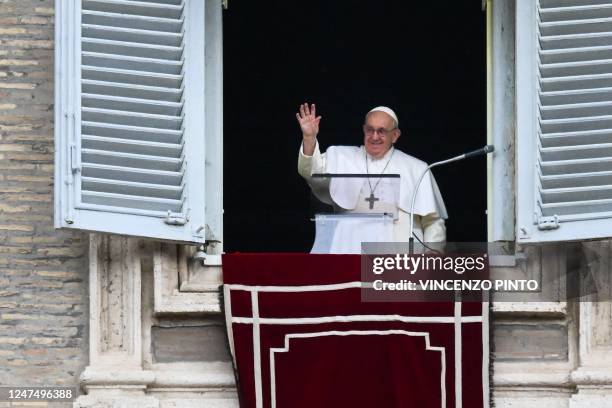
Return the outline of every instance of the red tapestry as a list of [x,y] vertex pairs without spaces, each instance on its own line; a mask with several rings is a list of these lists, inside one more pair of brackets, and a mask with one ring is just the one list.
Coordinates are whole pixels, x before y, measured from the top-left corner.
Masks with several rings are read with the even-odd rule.
[[437,302],[425,303],[401,302],[362,302],[360,290],[360,255],[260,254],[229,254],[223,256],[224,286],[224,299],[230,345],[237,371],[240,405],[248,408],[355,407],[476,408],[489,406],[488,371],[488,303]]

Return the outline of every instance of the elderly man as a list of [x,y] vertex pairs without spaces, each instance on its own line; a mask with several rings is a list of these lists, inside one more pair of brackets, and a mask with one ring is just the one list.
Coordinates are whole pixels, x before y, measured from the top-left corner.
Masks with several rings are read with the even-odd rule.
[[[370,110],[365,117],[363,146],[330,146],[324,154],[320,152],[317,140],[321,116],[316,116],[316,106],[303,103],[296,114],[302,133],[302,145],[299,153],[298,172],[308,183],[317,197],[343,211],[358,212],[362,208],[373,208],[378,183],[376,178],[370,178],[357,186],[355,193],[334,194],[333,188],[322,194],[322,185],[312,178],[313,174],[319,173],[342,174],[367,174],[371,175],[390,174],[400,174],[399,200],[396,204],[399,210],[398,217],[393,226],[393,237],[396,242],[404,242],[409,240],[409,231],[411,200],[418,178],[427,167],[426,163],[402,152],[395,148],[394,144],[401,135],[397,116],[390,108],[381,106]],[[441,242],[446,240],[446,236],[444,220],[447,216],[443,201],[434,177],[429,173],[419,187],[414,210],[414,232],[420,240],[428,242]],[[325,194],[329,199],[322,198]]]

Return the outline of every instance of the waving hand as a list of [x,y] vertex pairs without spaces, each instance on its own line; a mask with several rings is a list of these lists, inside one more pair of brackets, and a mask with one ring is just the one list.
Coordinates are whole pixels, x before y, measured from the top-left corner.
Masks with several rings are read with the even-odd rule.
[[302,103],[299,108],[299,113],[296,113],[296,117],[299,123],[302,132],[303,142],[303,151],[305,155],[309,156],[313,154],[316,143],[316,137],[319,131],[319,124],[322,116],[316,116],[316,108],[315,103],[310,106],[306,103]]
[[305,103],[299,106],[299,113],[296,113],[296,117],[300,125],[304,138],[312,138],[316,137],[319,131],[319,124],[322,116],[316,116],[316,106],[313,104],[309,107],[307,103]]

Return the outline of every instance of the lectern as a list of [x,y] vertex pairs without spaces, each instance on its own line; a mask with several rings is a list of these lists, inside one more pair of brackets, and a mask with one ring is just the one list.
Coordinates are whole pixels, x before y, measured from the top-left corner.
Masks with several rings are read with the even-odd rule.
[[[312,178],[311,185],[316,209],[314,219],[316,230],[315,240],[311,252],[315,254],[361,254],[361,242],[394,242],[394,226],[398,219],[399,182],[401,177],[396,174],[316,174]],[[321,212],[320,208],[326,208]]]

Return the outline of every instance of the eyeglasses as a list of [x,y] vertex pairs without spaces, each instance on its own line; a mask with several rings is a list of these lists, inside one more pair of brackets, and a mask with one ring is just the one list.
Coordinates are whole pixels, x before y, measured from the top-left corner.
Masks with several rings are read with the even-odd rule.
[[368,136],[371,136],[375,133],[382,137],[387,135],[391,132],[397,128],[395,127],[391,129],[380,128],[376,129],[372,127],[365,125],[364,124],[363,129],[364,133]]

